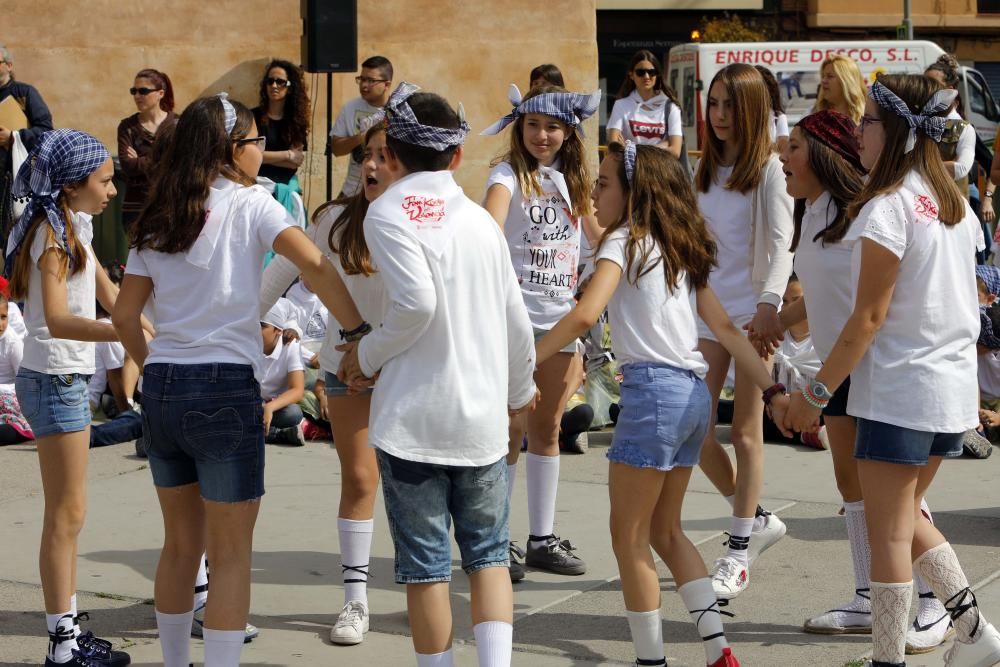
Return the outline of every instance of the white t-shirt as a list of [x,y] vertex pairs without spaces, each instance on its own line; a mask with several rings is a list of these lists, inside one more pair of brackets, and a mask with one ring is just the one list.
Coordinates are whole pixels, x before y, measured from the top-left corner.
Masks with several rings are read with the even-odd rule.
[[802,222],[800,238],[794,260],[795,272],[799,279],[803,290],[812,342],[820,359],[827,359],[853,310],[855,283],[851,270],[852,252],[857,240],[845,238],[836,243],[824,243],[822,239],[814,241],[814,237],[828,226],[837,214],[829,193],[825,191],[812,205],[807,203]]
[[[864,206],[847,235],[852,240],[868,238],[900,257],[899,271],[886,318],[868,350],[851,375],[848,413],[854,416],[926,432],[959,433],[978,425],[978,401],[976,343],[980,330],[974,254],[983,243],[980,223],[966,202],[966,218],[949,228],[937,220],[938,204],[922,177],[915,171],[906,175],[900,190],[873,198]],[[855,244],[851,272],[856,282],[860,269],[862,243]]]
[[978,355],[978,376],[981,398],[990,399],[995,399],[1000,398],[1000,350],[991,350],[984,354]]
[[683,133],[680,108],[661,92],[644,102],[636,89],[626,97],[616,100],[606,127],[620,131],[624,140],[630,140],[638,144],[659,144],[670,137],[679,136]]
[[23,357],[23,343],[21,337],[11,327],[8,322],[8,327],[0,337],[0,389],[13,390],[15,378]]
[[302,361],[307,365],[314,355],[320,352],[327,335],[329,312],[316,294],[306,289],[302,282],[298,282],[288,290],[286,297],[296,308],[296,320],[302,332],[300,344]]
[[752,285],[750,259],[752,190],[744,194],[724,187],[733,172],[733,166],[718,168],[716,178],[706,193],[698,192],[698,203],[709,229],[715,238],[718,246],[718,266],[710,275],[709,284],[718,297],[730,318],[755,314],[758,300]]
[[[623,276],[609,302],[608,306],[612,335],[612,347],[619,364],[642,362],[664,363],[674,367],[692,371],[703,379],[709,368],[698,347],[696,292],[692,289],[686,272],[679,276],[677,288],[670,291],[661,266],[657,265],[634,284],[628,279],[636,274],[635,269]],[[612,233],[605,241],[597,256],[597,260],[609,260],[626,271],[627,229],[621,228]],[[651,239],[646,239],[652,244],[647,267],[662,255]]]
[[801,389],[816,376],[822,365],[814,347],[812,337],[808,335],[800,341],[795,341],[787,332],[785,338],[775,353],[773,374],[776,382],[783,383],[788,390],[793,392]]
[[[48,247],[62,248],[62,238],[56,238],[48,242],[49,223],[45,222],[38,228],[29,251],[31,262],[29,277],[28,297],[25,303],[24,320],[27,332],[24,342],[23,367],[40,373],[51,374],[93,374],[95,367],[95,343],[56,338],[51,336],[45,319],[41,285],[42,279],[37,263]],[[90,245],[93,237],[92,217],[83,213],[74,213],[72,221],[78,242],[84,245],[87,257],[86,268],[75,274],[67,274],[66,283],[68,309],[70,314],[94,320],[96,309],[96,284],[95,271],[97,260]]]
[[[955,166],[954,177],[957,182],[967,176],[970,172],[975,159],[975,152],[976,134],[975,127],[969,122],[964,128],[959,137],[956,148],[956,154],[954,158]],[[956,110],[952,110],[946,118],[956,120],[964,120]]]
[[770,137],[772,142],[777,141],[778,138],[789,137],[790,133],[786,113],[772,113],[771,120],[769,127]]
[[508,245],[510,257],[532,325],[536,329],[549,330],[573,308],[581,243],[580,219],[572,215],[565,180],[555,164],[552,168],[539,167],[539,178],[543,193],[524,197],[512,166],[503,161],[490,172],[486,188],[499,184],[511,192],[511,200],[503,231]]
[[[364,119],[379,111],[381,107],[371,106],[360,96],[347,102],[339,113],[331,132],[331,137],[346,138],[357,135],[361,129],[361,124]],[[361,164],[355,161],[352,156],[348,155],[348,168],[344,183],[341,190],[345,195],[353,195],[359,192],[361,188]]]
[[175,363],[180,364],[225,363],[253,365],[257,379],[261,378],[262,352],[258,299],[264,255],[271,250],[275,237],[294,224],[285,209],[262,188],[255,186],[247,188],[220,176],[212,185],[205,209],[228,207],[236,188],[241,188],[234,213],[225,217],[209,267],[203,269],[188,261],[186,252],[167,254],[152,250],[130,251],[125,273],[149,277],[154,284],[153,313],[157,334],[150,344],[146,363]]
[[286,346],[280,336],[272,353],[263,356],[262,376],[260,380],[262,398],[266,401],[272,400],[288,389],[288,373],[304,370],[299,342],[294,340]]
[[17,304],[8,300],[8,327],[14,330],[18,337],[23,340],[27,334],[27,330],[24,321],[22,313]]
[[487,211],[466,197],[449,171],[412,173],[395,182],[370,206],[364,225],[365,236],[386,287],[388,305],[382,327],[363,338],[358,347],[360,367],[368,378],[381,369],[371,402],[369,443],[391,455],[416,462],[461,466],[481,466],[497,462],[507,455],[509,422],[507,408],[524,406],[534,394],[534,339],[501,230]]
[[[101,397],[107,386],[107,371],[123,368],[126,353],[124,347],[120,342],[97,342],[95,346],[95,371],[88,384],[89,401],[92,406],[99,406]],[[104,323],[111,323],[110,318],[102,318],[97,321]]]

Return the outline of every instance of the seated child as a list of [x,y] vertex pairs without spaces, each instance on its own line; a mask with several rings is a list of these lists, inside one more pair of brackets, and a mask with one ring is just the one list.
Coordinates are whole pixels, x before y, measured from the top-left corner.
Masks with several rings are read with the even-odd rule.
[[294,340],[287,344],[283,341],[283,334],[289,322],[295,319],[296,309],[288,299],[281,297],[261,321],[264,360],[261,381],[261,393],[264,403],[265,442],[275,444],[285,444],[302,447],[305,443],[303,431],[303,412],[297,404],[304,394],[304,371],[299,342]]
[[34,438],[29,424],[22,414],[14,391],[14,382],[23,354],[22,337],[10,326],[8,308],[15,304],[9,304],[7,297],[0,293],[0,445],[14,444]]
[[[992,443],[1000,442],[1000,364],[1000,303],[996,303],[996,294],[990,288],[990,283],[994,285],[993,289],[1000,289],[1000,270],[995,267],[981,265],[976,267],[980,308],[981,330],[977,343],[978,363],[978,374],[980,394],[980,418],[985,431],[985,436]],[[969,453],[973,455],[977,453],[988,455],[991,450],[983,446]]]
[[319,353],[325,340],[329,315],[328,310],[313,291],[304,277],[300,276],[300,280],[290,287],[285,296],[295,306],[298,335],[305,374],[305,389],[303,398],[298,403],[305,416],[304,432],[307,440],[332,439],[330,425],[326,415],[326,395],[323,374],[319,369]]

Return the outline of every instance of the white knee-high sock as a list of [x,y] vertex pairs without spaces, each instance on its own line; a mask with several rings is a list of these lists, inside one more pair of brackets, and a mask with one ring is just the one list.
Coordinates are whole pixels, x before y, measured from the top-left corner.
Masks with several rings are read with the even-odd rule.
[[909,607],[913,589],[912,582],[896,583],[884,583],[871,581],[873,660],[893,664],[903,663],[905,659],[906,632],[909,622]]
[[852,558],[857,596],[870,599],[870,571],[871,551],[869,542],[863,501],[845,502],[845,517]]
[[529,534],[539,537],[550,535],[554,533],[554,522],[560,465],[560,456],[543,456],[526,453],[526,472],[529,519]]
[[74,627],[74,614],[70,609],[65,612],[56,614],[46,614],[47,631],[49,635],[48,658],[56,663],[68,662],[72,657],[72,651],[79,648],[76,639],[76,633]]
[[369,564],[373,531],[373,519],[363,520],[354,520],[342,518],[338,518],[338,530],[341,552],[343,581],[345,592],[345,603],[352,601],[361,601],[367,605],[367,582],[369,574]]
[[730,536],[728,542],[728,550],[726,555],[735,559],[741,563],[745,568],[749,568],[748,551],[749,543],[755,519],[755,517],[744,518],[733,516],[731,522]]
[[198,572],[196,576],[195,586],[193,599],[194,609],[198,609],[207,603],[209,582],[208,578],[207,561],[204,554],[201,559]]
[[725,636],[717,599],[709,577],[690,581],[677,589],[687,609],[695,622],[697,631],[702,639],[707,662],[710,665],[716,662],[723,654],[723,650],[729,646]]
[[661,610],[657,609],[652,611],[638,612],[626,610],[625,614],[628,622],[637,659],[641,665],[665,664],[665,651],[663,641]]
[[[920,609],[923,609],[928,606],[935,607],[939,607],[943,614],[943,606],[937,601],[934,593],[931,587],[924,579],[919,572],[920,571],[915,565],[913,569],[914,581],[918,593]],[[920,503],[921,511],[932,525],[934,523],[932,514],[925,498]],[[936,617],[940,617],[939,613]]]
[[517,471],[517,463],[513,464],[508,464],[507,469],[507,495],[508,505],[510,505],[515,484]]
[[484,621],[474,626],[473,630],[476,643],[479,667],[510,667],[512,656],[512,636],[513,628],[510,623],[498,621]]
[[156,620],[164,667],[187,667],[191,663],[190,656],[190,643],[193,615],[194,611],[178,614],[166,614],[156,610]]
[[245,630],[228,631],[205,628],[203,632],[204,636],[204,665],[212,667],[238,667],[240,663],[240,658],[245,636]]
[[966,576],[950,543],[946,542],[927,551],[916,559],[914,564],[926,580],[951,616],[959,640],[967,643],[976,641],[981,635],[985,622],[981,617],[975,598],[970,589]]
[[454,667],[454,662],[453,649],[449,649],[443,652],[435,654],[424,654],[416,653],[417,667]]
[[78,616],[77,595],[75,592],[70,599],[70,607],[73,618],[74,631],[75,637],[79,637],[82,633],[79,623]]

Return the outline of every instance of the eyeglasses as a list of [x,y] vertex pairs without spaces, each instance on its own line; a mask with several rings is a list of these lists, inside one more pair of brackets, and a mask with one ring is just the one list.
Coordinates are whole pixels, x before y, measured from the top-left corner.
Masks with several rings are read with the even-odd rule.
[[379,83],[385,83],[389,80],[381,79],[376,79],[368,77],[356,76],[355,80],[357,84],[369,85],[373,85]]
[[642,68],[638,68],[633,71],[635,75],[641,78],[647,77],[654,78],[657,76],[657,72],[654,68],[646,69]]
[[134,96],[138,94],[142,96],[145,96],[153,92],[159,91],[163,89],[157,88],[135,87],[131,87],[129,90],[130,95]]
[[275,77],[268,77],[263,80],[268,85],[281,87],[279,88],[290,87],[291,83],[289,80]]
[[234,142],[237,145],[255,144],[259,150],[264,151],[266,146],[266,136],[262,135],[256,137],[239,139]]
[[870,116],[866,114],[862,116],[859,125],[859,131],[864,132],[865,127],[870,124],[875,123],[880,123],[881,119],[876,117]]

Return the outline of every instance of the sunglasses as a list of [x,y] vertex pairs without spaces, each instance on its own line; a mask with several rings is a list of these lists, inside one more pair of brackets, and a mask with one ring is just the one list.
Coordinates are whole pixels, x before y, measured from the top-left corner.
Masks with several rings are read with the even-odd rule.
[[633,70],[634,74],[639,77],[645,77],[656,78],[657,74],[656,70],[652,68],[648,69],[638,68]]
[[376,79],[368,77],[356,76],[355,80],[357,84],[373,85],[379,83],[385,83],[389,80],[380,79]]
[[131,87],[129,90],[130,95],[134,96],[138,94],[142,96],[145,96],[151,93],[162,90],[163,89],[157,88],[135,87]]
[[286,79],[274,77],[268,77],[263,80],[267,85],[276,86],[282,88],[291,86],[291,82]]
[[256,137],[239,139],[234,142],[237,146],[238,145],[256,144],[261,151],[265,151],[266,141],[266,136],[261,135]]

